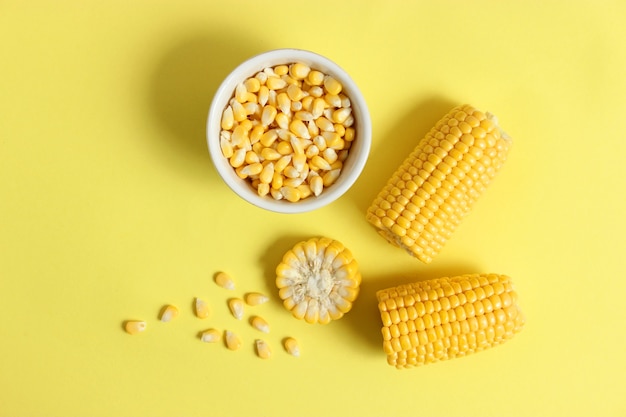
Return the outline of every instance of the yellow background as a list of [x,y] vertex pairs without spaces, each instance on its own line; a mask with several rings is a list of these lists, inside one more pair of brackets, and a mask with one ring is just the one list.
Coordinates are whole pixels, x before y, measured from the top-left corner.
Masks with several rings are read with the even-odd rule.
[[[555,416],[626,416],[626,330],[624,308],[625,191],[626,5],[623,1],[367,1],[264,2],[249,1],[2,1],[0,10],[0,416]],[[244,58],[279,46],[309,49],[331,58],[351,74],[366,96],[373,121],[373,147],[367,166],[353,189],[331,206],[309,214],[283,215],[260,211],[234,195],[217,176],[206,150],[204,126],[211,98],[222,78]],[[495,113],[515,142],[509,161],[436,260],[426,266],[385,242],[364,220],[364,212],[378,190],[423,135],[451,106],[466,102]],[[382,351],[375,291],[398,283],[468,272],[502,272],[514,277],[528,324],[511,342],[473,356],[400,372],[388,365]],[[327,326],[312,326],[294,319],[281,307],[273,283],[273,270],[284,251],[299,240],[321,234],[341,240],[359,260],[363,276],[362,292],[351,314]],[[271,294],[271,303],[250,310],[271,322],[274,357],[266,362],[255,357],[251,342],[259,333],[228,315],[225,299],[249,291]],[[199,342],[197,332],[213,326],[239,332],[246,342],[239,352]],[[213,317],[204,322],[192,316],[192,299],[198,295],[212,303]],[[123,319],[147,319],[149,331],[133,338],[122,331]],[[174,323],[159,323],[155,317],[164,303],[178,304],[182,313]],[[238,281],[233,294],[212,283],[212,274],[225,269]],[[302,357],[289,357],[279,345],[287,334],[301,341]]]

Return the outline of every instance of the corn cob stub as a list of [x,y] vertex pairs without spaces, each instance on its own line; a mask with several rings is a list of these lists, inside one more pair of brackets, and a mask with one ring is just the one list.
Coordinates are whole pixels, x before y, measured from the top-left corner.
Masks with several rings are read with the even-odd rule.
[[506,160],[512,141],[500,128],[496,118],[491,113],[484,113],[467,104],[454,108],[437,123],[396,171],[367,210],[367,220],[378,229],[380,234],[392,243],[403,248],[410,254],[429,264],[439,252]]
[[303,319],[309,323],[319,323],[324,324],[340,318],[352,308],[352,304],[357,298],[361,281],[361,275],[358,269],[358,265],[351,252],[336,240],[322,237],[310,239],[296,244],[293,248],[286,252],[276,270],[276,284],[279,290],[279,295],[286,309],[290,311],[297,319]]
[[503,343],[521,330],[524,324],[524,317],[517,303],[517,295],[508,276],[495,274],[469,274],[451,278],[447,277],[398,286],[377,292],[378,305],[382,321],[383,348],[387,355],[388,363],[399,368],[407,368],[467,355]]

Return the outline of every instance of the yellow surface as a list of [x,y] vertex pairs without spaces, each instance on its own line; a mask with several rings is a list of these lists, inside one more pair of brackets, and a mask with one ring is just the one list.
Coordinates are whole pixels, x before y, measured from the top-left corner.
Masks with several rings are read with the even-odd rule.
[[[622,124],[626,108],[626,4],[622,1],[343,2],[163,1],[3,1],[0,7],[0,368],[0,416],[436,416],[625,416],[626,330],[623,302],[626,290],[624,275],[626,146]],[[368,100],[374,127],[372,157],[354,188],[331,206],[310,214],[282,215],[259,211],[232,194],[217,176],[205,148],[204,125],[212,95],[227,72],[251,54],[279,47],[300,47],[326,55],[350,72]],[[495,113],[516,143],[507,164],[437,259],[426,266],[385,242],[364,220],[364,212],[379,188],[425,132],[453,105],[465,102]],[[374,291],[398,283],[450,274],[490,271],[512,275],[528,324],[511,342],[473,356],[401,372],[387,365],[382,348]],[[298,240],[323,234],[344,242],[362,264],[363,290],[351,314],[327,326],[313,326],[294,320],[279,303],[273,284],[273,270],[283,252]],[[267,339],[275,354],[269,361],[257,358],[251,345],[258,332],[228,315],[226,299],[249,291],[269,293],[272,302],[245,312],[261,314],[273,327]],[[245,342],[240,352],[198,341],[198,332],[210,327],[237,331]],[[215,286],[211,277],[218,269],[230,272],[239,285],[233,293]],[[203,322],[192,315],[193,297],[204,297],[213,307],[213,316]],[[135,337],[123,333],[122,321],[136,318],[148,320],[148,332]],[[156,321],[159,309],[169,302],[181,308],[180,316],[169,324]],[[301,341],[302,357],[289,357],[279,345],[286,335]]]

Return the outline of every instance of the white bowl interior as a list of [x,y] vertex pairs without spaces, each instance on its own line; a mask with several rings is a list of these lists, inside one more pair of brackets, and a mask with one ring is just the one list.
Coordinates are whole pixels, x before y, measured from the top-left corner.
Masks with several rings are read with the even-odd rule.
[[[371,143],[371,121],[365,100],[357,86],[347,73],[331,60],[310,51],[294,49],[278,49],[255,56],[242,63],[227,76],[216,92],[211,105],[207,122],[207,141],[212,160],[219,174],[229,187],[242,198],[250,203],[267,210],[284,213],[298,213],[310,211],[324,206],[336,200],[350,188],[362,172],[369,154]],[[355,124],[355,139],[343,167],[341,175],[333,185],[327,188],[317,197],[310,197],[295,203],[284,200],[275,200],[271,196],[261,197],[248,182],[238,177],[226,158],[222,154],[220,146],[221,117],[238,84],[265,68],[295,62],[300,62],[334,77],[342,83],[345,94],[350,98]]]

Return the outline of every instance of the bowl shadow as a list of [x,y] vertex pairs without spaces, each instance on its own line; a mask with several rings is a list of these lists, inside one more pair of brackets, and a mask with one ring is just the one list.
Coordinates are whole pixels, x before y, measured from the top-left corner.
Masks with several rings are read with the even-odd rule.
[[[206,166],[212,166],[206,143],[206,123],[209,109],[214,94],[224,78],[240,63],[251,56],[263,51],[261,42],[227,37],[217,33],[199,33],[183,37],[168,50],[164,51],[152,74],[148,99],[152,115],[168,134],[157,136],[161,139],[165,139],[168,143],[158,145],[166,147],[166,157],[176,169],[183,170],[188,174],[206,176]],[[180,160],[184,160],[175,165],[173,161]]]

